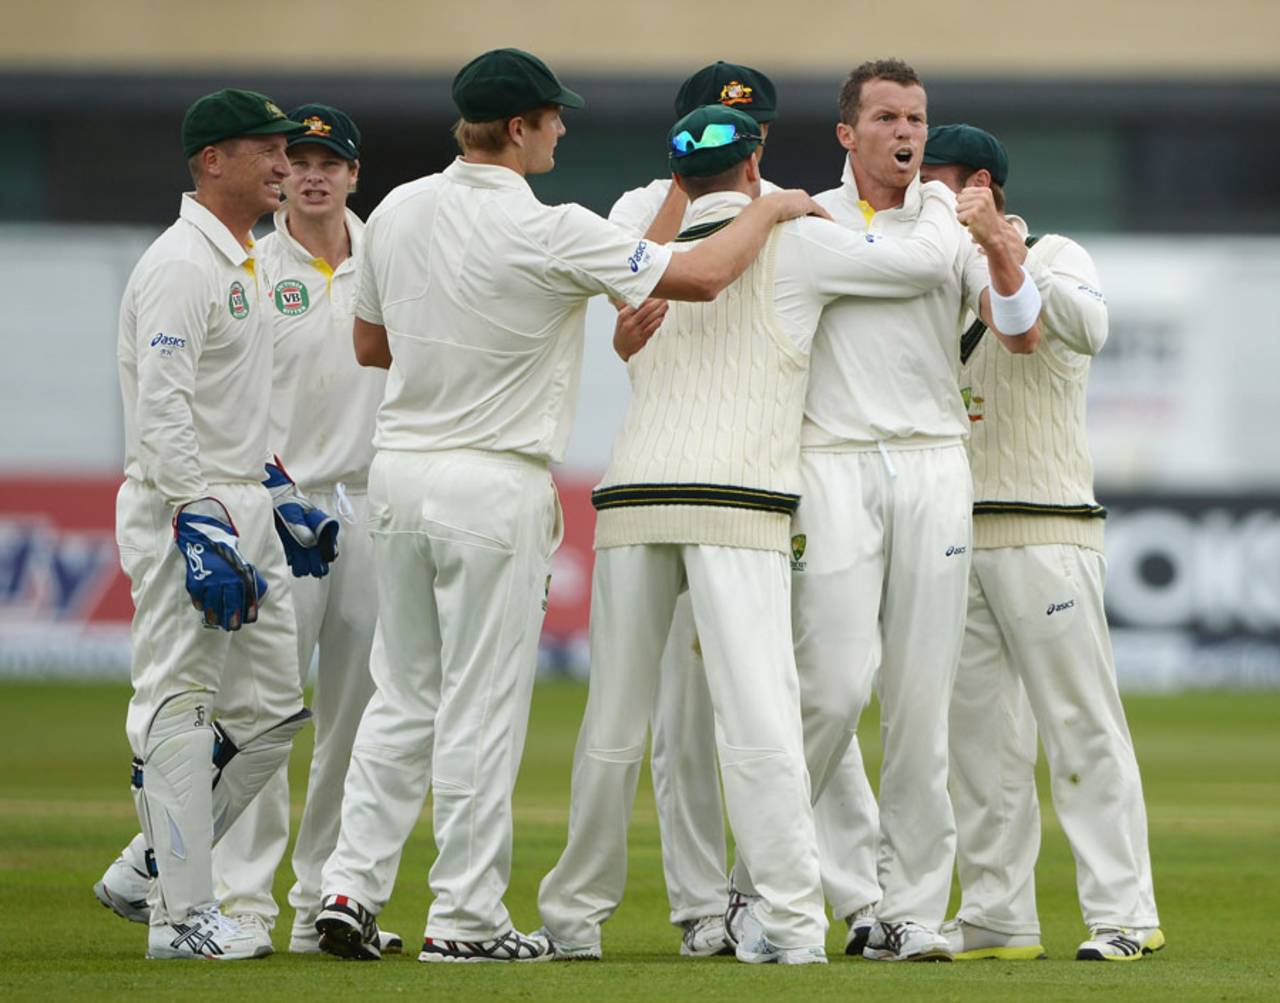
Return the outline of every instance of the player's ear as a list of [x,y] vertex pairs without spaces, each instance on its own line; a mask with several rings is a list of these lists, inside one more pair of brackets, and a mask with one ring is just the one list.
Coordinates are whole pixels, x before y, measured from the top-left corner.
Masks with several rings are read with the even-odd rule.
[[522,116],[514,116],[507,121],[507,133],[509,142],[518,147],[523,147],[524,131],[527,124],[525,120]]
[[840,145],[847,150],[851,152],[856,152],[856,142],[853,128],[848,123],[840,122],[836,126],[836,137]]
[[970,175],[964,182],[964,187],[976,187],[991,188],[993,183],[993,178],[989,171],[984,168],[979,168]]
[[350,167],[350,172],[348,190],[348,194],[355,193],[358,188],[358,182],[360,163],[358,159],[351,162]]

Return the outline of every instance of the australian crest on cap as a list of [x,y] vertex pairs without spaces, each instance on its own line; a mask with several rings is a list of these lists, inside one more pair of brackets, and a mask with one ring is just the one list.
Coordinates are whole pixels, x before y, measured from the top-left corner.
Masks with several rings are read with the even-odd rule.
[[273,101],[267,100],[263,103],[267,112],[272,118],[279,119],[287,118],[285,114]]
[[312,115],[303,120],[303,124],[307,126],[307,131],[306,135],[313,135],[328,136],[332,131],[332,126],[316,115]]
[[723,86],[720,96],[720,102],[725,105],[744,104],[751,104],[753,89],[734,79]]

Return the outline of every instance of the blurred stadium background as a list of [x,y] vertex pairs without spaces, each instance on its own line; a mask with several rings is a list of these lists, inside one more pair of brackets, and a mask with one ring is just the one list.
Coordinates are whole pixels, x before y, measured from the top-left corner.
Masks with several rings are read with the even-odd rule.
[[[129,598],[112,543],[113,496],[121,475],[121,428],[114,356],[118,296],[140,251],[173,217],[188,180],[176,137],[183,108],[198,95],[227,84],[264,90],[285,107],[319,99],[350,111],[365,133],[362,186],[352,206],[365,216],[394,184],[443,168],[451,156],[449,80],[460,63],[485,48],[512,43],[540,53],[589,104],[570,116],[554,173],[533,180],[544,201],[578,201],[605,213],[618,193],[663,173],[662,141],[678,81],[717,57],[759,66],[777,81],[781,113],[764,166],[771,181],[817,191],[838,183],[842,152],[833,139],[836,89],[851,66],[870,56],[900,55],[926,77],[932,122],[969,121],[999,134],[1011,152],[1010,205],[1038,232],[1057,230],[1078,238],[1095,254],[1111,308],[1112,338],[1094,366],[1089,413],[1100,497],[1108,507],[1109,602],[1123,683],[1127,688],[1280,687],[1280,449],[1276,444],[1280,340],[1273,300],[1280,274],[1280,10],[1275,0],[1078,0],[1069,6],[1037,0],[990,0],[978,9],[952,2],[669,2],[611,5],[575,0],[533,5],[507,0],[457,5],[406,0],[279,0],[275,3],[52,0],[6,7],[0,42],[0,327],[6,356],[0,388],[0,676],[127,678]],[[627,396],[625,373],[608,348],[611,309],[593,303],[580,405],[568,459],[560,472],[570,533],[557,561],[543,657],[547,673],[583,674],[592,515],[585,493],[604,463]]]

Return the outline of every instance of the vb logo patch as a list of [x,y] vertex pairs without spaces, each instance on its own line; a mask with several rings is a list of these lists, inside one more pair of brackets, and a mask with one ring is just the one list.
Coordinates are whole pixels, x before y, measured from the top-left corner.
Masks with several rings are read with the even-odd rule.
[[234,281],[231,285],[229,292],[228,303],[229,312],[234,319],[242,320],[249,315],[249,306],[244,287],[239,281]]
[[274,289],[274,302],[279,312],[286,316],[296,316],[304,313],[309,307],[309,295],[305,284],[298,280],[292,279],[286,279],[278,283]]
[[791,537],[791,570],[794,572],[804,572],[807,567],[807,563],[802,559],[806,551],[807,542],[807,538],[806,534],[798,534]]

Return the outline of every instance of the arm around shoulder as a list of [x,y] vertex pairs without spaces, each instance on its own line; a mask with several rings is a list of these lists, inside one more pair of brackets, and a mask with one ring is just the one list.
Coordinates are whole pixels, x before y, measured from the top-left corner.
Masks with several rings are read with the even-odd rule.
[[358,316],[354,319],[353,338],[356,361],[362,366],[389,369],[392,361],[386,328],[382,325],[373,323]]

